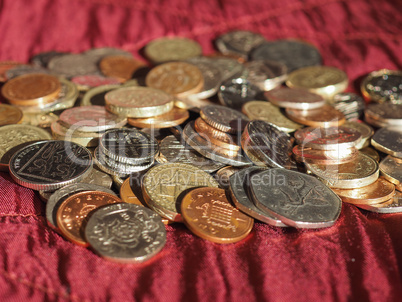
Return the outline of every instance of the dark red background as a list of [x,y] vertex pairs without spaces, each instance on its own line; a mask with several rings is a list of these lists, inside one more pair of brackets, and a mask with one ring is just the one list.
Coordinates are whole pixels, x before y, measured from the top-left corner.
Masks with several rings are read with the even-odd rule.
[[[33,191],[16,185],[5,172],[0,174],[0,300],[5,301],[45,300],[124,301],[267,301],[358,301],[395,301],[401,299],[402,238],[402,214],[376,215],[346,204],[336,225],[328,229],[312,230],[280,229],[257,222],[251,234],[243,242],[227,245],[219,245],[205,241],[193,235],[182,225],[167,226],[167,244],[159,255],[147,263],[136,265],[122,265],[107,261],[88,250],[68,242],[47,227],[44,216],[44,205]],[[235,29],[245,29],[260,32],[268,39],[297,37],[310,41],[321,50],[325,64],[338,67],[346,71],[351,80],[350,90],[355,90],[361,77],[371,71],[383,68],[402,69],[402,1],[312,0],[308,1],[286,0],[277,1],[251,0],[192,1],[188,0],[155,1],[101,0],[1,0],[0,5],[0,60],[27,61],[32,55],[42,51],[53,50],[79,52],[93,47],[116,46],[132,52],[137,56],[139,49],[152,39],[168,35],[177,35],[192,38],[201,43],[206,54],[214,51],[212,41],[218,34]]]

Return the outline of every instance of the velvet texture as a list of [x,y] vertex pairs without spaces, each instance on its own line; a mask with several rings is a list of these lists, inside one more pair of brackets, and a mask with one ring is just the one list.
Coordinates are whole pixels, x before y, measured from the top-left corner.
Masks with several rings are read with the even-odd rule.
[[[90,250],[75,245],[65,240],[46,225],[43,204],[35,192],[15,184],[7,173],[0,173],[0,296],[2,301],[50,301],[61,300],[86,301],[365,301],[397,301],[401,298],[402,239],[402,214],[377,215],[344,203],[340,218],[333,227],[319,230],[280,229],[256,222],[253,231],[246,239],[236,244],[220,245],[208,242],[195,236],[181,224],[167,226],[167,244],[159,255],[144,264],[123,265],[104,260]],[[214,52],[213,39],[227,30],[244,29],[262,33],[267,39],[294,38],[304,39],[316,45],[322,53],[324,64],[335,66],[344,70],[350,78],[349,91],[357,91],[360,78],[371,71],[383,68],[402,69],[402,28],[401,1],[284,0],[280,1],[240,0],[207,0],[201,1],[179,0],[139,1],[117,0],[2,0],[0,4],[0,60],[13,60],[25,62],[37,52],[52,50],[78,52],[94,47],[111,46],[125,49],[140,57],[139,51],[148,41],[163,36],[183,36],[198,40],[206,54]]]

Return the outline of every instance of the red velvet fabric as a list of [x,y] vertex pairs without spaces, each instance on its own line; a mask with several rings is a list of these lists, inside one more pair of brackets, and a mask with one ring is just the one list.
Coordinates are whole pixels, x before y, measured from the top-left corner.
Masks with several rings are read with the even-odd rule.
[[[0,173],[0,301],[53,301],[57,300],[90,301],[333,301],[396,301],[401,299],[402,239],[402,214],[378,215],[344,204],[339,221],[331,228],[319,230],[280,229],[256,222],[253,231],[245,240],[236,244],[220,245],[205,241],[193,235],[181,224],[167,226],[167,244],[159,255],[144,264],[123,265],[104,260],[89,250],[70,243],[47,227],[44,215],[44,205],[34,191],[21,187],[13,182],[7,173]],[[371,71],[383,68],[402,69],[402,28],[401,1],[315,0],[304,1],[296,0],[269,1],[253,0],[205,0],[201,1],[179,0],[139,0],[1,0],[0,5],[0,60],[14,60],[26,62],[32,55],[42,51],[53,50],[78,52],[94,47],[110,46],[119,47],[132,52],[139,57],[138,52],[146,43],[161,36],[176,35],[192,38],[201,43],[206,54],[214,51],[212,41],[218,34],[235,29],[245,29],[260,32],[268,39],[297,38],[308,40],[320,49],[325,64],[338,67],[346,71],[351,80],[349,90],[356,90],[361,77]]]

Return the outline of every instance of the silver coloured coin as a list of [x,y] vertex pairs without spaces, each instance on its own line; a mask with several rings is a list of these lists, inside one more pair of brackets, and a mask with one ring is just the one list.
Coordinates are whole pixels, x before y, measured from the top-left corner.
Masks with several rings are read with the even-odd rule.
[[85,177],[81,180],[82,183],[91,184],[101,186],[107,188],[111,188],[113,182],[112,177],[108,174],[102,171],[98,168],[94,166],[91,172]]
[[401,184],[402,184],[402,159],[398,158],[388,155],[380,162],[379,167],[381,173],[384,178],[385,178],[390,182],[396,185],[397,186]]
[[301,88],[278,88],[264,93],[265,97],[273,104],[279,107],[306,110],[319,108],[325,105],[325,101],[323,97],[317,94],[313,93]]
[[240,112],[230,108],[224,106],[214,105],[208,105],[201,108],[200,115],[204,121],[213,127],[221,131],[234,134],[240,134],[246,124],[249,120],[247,116]]
[[59,140],[52,141],[42,141],[31,144],[17,151],[11,158],[9,167],[11,176],[18,184],[36,190],[46,190],[51,191],[70,184],[79,182],[92,171],[92,157],[90,152],[85,148],[78,144],[72,142]]
[[92,248],[103,257],[111,260],[125,263],[136,262],[142,262],[156,255],[164,246],[166,242],[166,232],[165,227],[160,216],[151,210],[139,205],[126,203],[118,203],[99,208],[93,213],[89,219],[85,229],[85,236]]
[[243,78],[236,78],[234,79],[230,79],[222,83],[219,89],[218,93],[218,97],[221,104],[230,108],[237,110],[241,110],[242,107],[246,102],[254,100],[263,99],[258,95],[261,93],[260,89],[256,86],[250,83],[247,79]]
[[247,60],[249,54],[251,50],[267,41],[262,35],[250,31],[238,30],[236,31],[232,31],[219,36],[216,40],[215,43],[219,51],[224,54],[234,54],[239,56]]
[[257,167],[248,167],[250,168],[245,168],[238,172],[230,176],[230,183],[229,190],[231,197],[231,199],[237,208],[246,214],[258,220],[271,225],[279,227],[286,227],[288,226],[267,211],[263,211],[255,206],[251,195],[249,191],[251,186],[251,182],[250,177],[265,170]]
[[361,149],[366,147],[370,144],[369,140],[372,136],[374,133],[374,131],[372,127],[363,122],[351,121],[347,121],[341,126],[353,129],[361,133],[361,139],[359,143],[356,146],[357,149]]
[[244,66],[240,63],[234,59],[228,58],[211,58],[211,59],[215,65],[216,66],[221,70],[222,76],[222,81],[225,81],[239,76],[243,73],[244,69]]
[[255,48],[251,53],[251,60],[268,60],[280,62],[286,65],[289,73],[300,68],[309,66],[322,65],[322,58],[317,48],[310,44],[295,40],[277,40],[279,41],[266,42]]
[[374,135],[371,140],[371,143],[373,147],[380,151],[395,157],[402,158],[402,127],[397,127],[388,127],[379,129]]
[[69,53],[54,51],[46,51],[48,52],[44,52],[38,53],[39,54],[33,56],[31,59],[32,64],[39,67],[47,68],[49,61],[55,57],[67,54]]
[[48,224],[51,228],[56,230],[58,229],[57,224],[56,214],[59,207],[64,200],[78,192],[89,191],[99,191],[108,193],[117,196],[114,192],[106,187],[93,184],[81,183],[77,183],[79,184],[74,184],[63,187],[52,193],[49,198],[46,204],[46,217]]
[[258,60],[254,61],[249,61],[244,64],[245,70],[243,74],[247,79],[251,83],[263,91],[268,91],[273,89],[279,86],[284,83],[288,76],[287,72],[287,68],[284,64],[277,62],[265,60]]
[[97,65],[95,61],[91,60],[90,57],[80,54],[70,54],[66,55],[58,56],[50,60],[48,64],[48,68],[53,72],[60,75],[70,78],[80,75],[98,74],[100,73]]
[[362,97],[354,93],[345,92],[343,93],[339,93],[334,96],[331,103],[334,107],[345,115],[346,120],[352,121],[356,121],[362,118],[364,111],[365,107],[365,103]]
[[329,227],[333,225],[340,215],[342,203],[341,199],[330,189],[320,181],[314,177],[303,173],[281,169],[270,169],[251,176],[251,191],[257,207],[269,212],[287,225],[300,228],[320,228]]

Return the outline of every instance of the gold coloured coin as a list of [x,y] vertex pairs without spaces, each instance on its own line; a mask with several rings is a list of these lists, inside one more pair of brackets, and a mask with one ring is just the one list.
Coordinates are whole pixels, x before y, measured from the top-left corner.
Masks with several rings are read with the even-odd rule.
[[70,141],[81,145],[87,147],[98,147],[99,139],[102,135],[102,133],[96,132],[83,132],[76,129],[80,129],[75,127],[68,128],[64,126],[58,121],[54,121],[51,125],[51,129],[52,135],[54,139]]
[[23,115],[22,111],[16,107],[5,104],[0,104],[0,126],[8,125],[11,124],[15,124],[19,123],[22,119]]
[[402,211],[402,192],[395,191],[394,196],[388,200],[384,202],[376,204],[354,204],[358,207],[369,211],[383,214],[396,213],[401,213]]
[[325,105],[317,109],[303,110],[286,108],[286,113],[289,118],[294,121],[301,124],[309,126],[318,127],[325,127],[340,126],[345,122],[345,118],[344,114],[337,110],[333,107],[329,105]]
[[130,118],[127,120],[129,124],[135,127],[142,128],[153,128],[157,129],[175,127],[181,124],[189,118],[189,111],[175,107],[168,112],[164,114],[152,117],[146,118]]
[[199,188],[192,190],[186,194],[181,205],[181,210],[186,226],[196,235],[202,238],[213,242],[226,244],[237,242],[245,238],[251,231],[254,221],[252,218],[244,214],[237,209],[229,202],[223,189],[206,187],[208,188]]
[[296,145],[292,151],[294,156],[297,161],[302,162],[318,164],[327,165],[333,165],[346,163],[352,161],[356,159],[359,151],[355,148],[349,148],[337,150],[325,150],[313,149],[308,147],[304,147],[300,145]]
[[380,157],[377,151],[374,149],[370,147],[365,147],[365,148],[358,150],[362,153],[369,156],[375,160],[377,162],[381,161],[380,160]]
[[106,76],[118,79],[119,81],[124,82],[132,78],[135,72],[136,71],[145,65],[144,63],[129,57],[122,55],[114,55],[112,56],[107,56],[102,59],[99,64],[99,67],[102,73]]
[[401,158],[397,158],[390,155],[388,155],[381,161],[379,166],[380,170],[382,176],[390,182],[396,185],[397,186],[401,186],[402,182],[402,160]]
[[347,121],[341,126],[353,129],[361,133],[361,139],[359,143],[356,146],[357,149],[361,149],[369,146],[370,144],[369,140],[374,133],[374,131],[372,127],[363,122],[349,121]]

